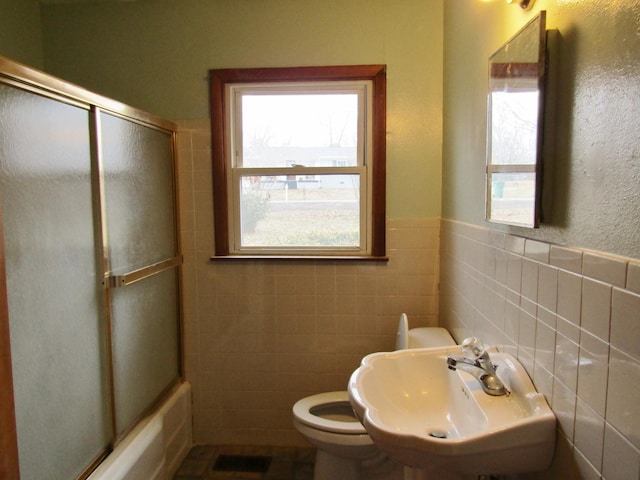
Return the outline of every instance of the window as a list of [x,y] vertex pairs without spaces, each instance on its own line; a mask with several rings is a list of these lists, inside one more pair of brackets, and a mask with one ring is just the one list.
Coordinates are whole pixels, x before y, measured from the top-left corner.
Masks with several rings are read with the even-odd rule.
[[219,256],[258,256],[269,257],[322,256],[350,258],[379,258],[385,256],[385,174],[386,84],[385,67],[381,65],[212,70],[210,74],[214,197],[215,254]]

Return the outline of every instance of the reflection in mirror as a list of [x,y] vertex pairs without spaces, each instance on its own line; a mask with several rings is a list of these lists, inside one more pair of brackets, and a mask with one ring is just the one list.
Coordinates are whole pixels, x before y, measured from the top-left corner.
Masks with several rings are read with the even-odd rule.
[[544,99],[544,85],[546,54],[546,12],[542,11],[489,59],[487,178],[487,217],[489,221],[533,228],[539,226],[541,186],[542,150],[542,126]]

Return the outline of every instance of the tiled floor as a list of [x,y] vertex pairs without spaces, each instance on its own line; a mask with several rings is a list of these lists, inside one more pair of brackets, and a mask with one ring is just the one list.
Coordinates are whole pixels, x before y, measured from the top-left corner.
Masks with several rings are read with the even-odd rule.
[[[176,474],[174,480],[215,480],[219,479],[230,480],[312,480],[315,455],[315,449],[309,448],[277,447],[221,446],[197,445],[192,448]],[[259,463],[267,457],[268,467],[261,469]],[[225,465],[223,460],[229,460]]]

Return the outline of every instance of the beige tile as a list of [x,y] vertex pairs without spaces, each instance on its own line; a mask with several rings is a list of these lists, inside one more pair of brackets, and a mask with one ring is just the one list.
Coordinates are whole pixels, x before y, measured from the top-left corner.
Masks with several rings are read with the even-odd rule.
[[316,297],[313,295],[298,295],[296,298],[296,306],[295,313],[299,315],[304,315],[309,317],[309,319],[313,319],[317,313],[316,304]]
[[467,226],[466,232],[469,237],[475,241],[486,244],[490,243],[490,230],[481,226],[469,224]]
[[485,275],[492,279],[494,279],[496,275],[496,249],[490,245],[482,245],[479,251],[481,256],[480,260],[480,264],[481,272]]
[[626,480],[636,478],[640,478],[640,451],[636,448],[622,435],[614,428],[610,424],[605,424],[605,432],[603,458],[603,467],[602,472],[604,477],[608,480]]
[[601,476],[599,471],[587,458],[583,452],[575,447],[574,454],[574,460],[577,470],[578,474],[577,478],[581,480],[601,480]]
[[388,249],[394,250],[398,249],[411,250],[434,250],[438,248],[438,230],[434,229],[416,228],[411,228],[401,229],[387,229],[386,245]]
[[338,296],[355,296],[357,293],[357,284],[355,275],[342,275],[338,274],[335,279],[336,283],[337,291]]
[[503,250],[496,250],[495,261],[496,262],[495,269],[495,280],[501,284],[506,285],[507,279],[507,264],[508,254]]
[[612,289],[610,285],[587,278],[583,278],[582,285],[582,297],[581,326],[589,332],[605,342],[609,340],[611,301]]
[[628,265],[627,276],[627,280],[626,289],[638,294],[640,294],[640,263],[634,261],[630,261]]
[[518,294],[521,292],[522,268],[522,257],[511,253],[509,253],[507,257],[507,277],[506,286],[512,291]]
[[355,315],[357,312],[358,304],[358,300],[356,296],[346,296],[340,295],[336,297],[337,315]]
[[540,265],[538,275],[538,301],[541,306],[552,312],[557,312],[558,283],[558,270],[554,267],[546,265]]
[[[535,351],[534,352],[536,337],[536,318],[525,311],[521,310],[520,312],[518,341],[519,345],[519,356],[523,351],[532,361],[534,357]],[[529,371],[530,375],[534,374],[532,367]]]
[[398,290],[398,275],[389,276],[373,277],[372,284],[369,290],[365,290],[363,289],[362,293],[364,294],[382,296],[389,296],[396,295]]
[[580,321],[582,297],[582,277],[577,275],[560,269],[558,276],[558,287],[557,314],[575,325],[580,325]]
[[505,235],[505,250],[518,255],[524,255],[525,242],[524,238],[511,235]]
[[319,295],[314,298],[316,298],[315,309],[316,307],[315,313],[319,316],[327,316],[334,315],[338,313],[337,302],[335,295]]
[[396,278],[396,294],[402,296],[427,296],[430,283],[428,279],[432,278],[425,275],[398,275]]
[[609,344],[583,330],[580,339],[580,347],[578,375],[578,389],[577,394],[579,398],[587,404],[599,415],[604,417],[605,413],[609,353]]
[[505,319],[504,328],[505,334],[517,344],[517,340],[519,336],[520,315],[520,311],[519,307],[515,304],[511,302],[507,301],[505,307]]
[[547,243],[534,240],[528,238],[525,243],[525,248],[524,255],[529,258],[544,264],[548,264],[550,257],[550,245]]
[[624,288],[626,284],[626,276],[627,262],[622,259],[589,252],[583,254],[582,274],[586,276],[612,284],[612,285]]
[[405,298],[398,297],[393,295],[391,296],[378,296],[376,299],[376,315],[397,315],[404,311],[410,311],[410,306]]
[[337,322],[337,315],[330,315],[319,313],[318,315],[317,330],[318,334],[335,334],[339,332]]
[[558,333],[556,337],[556,343],[554,369],[554,375],[559,380],[571,391],[577,393],[577,380],[579,357],[579,345]]
[[635,359],[612,347],[610,354],[609,378],[607,394],[606,420],[632,443],[636,449],[640,448],[640,401],[640,363]]
[[576,397],[574,393],[555,377],[552,401],[552,409],[557,419],[560,432],[572,443],[574,438],[575,417],[576,413]]
[[429,228],[438,228],[439,224],[439,219],[434,218],[430,219],[424,218],[388,218],[386,222],[387,231],[388,230],[417,229],[422,228],[422,229]]
[[415,274],[420,273],[419,266],[416,262],[416,256],[412,251],[404,250],[398,250],[388,264],[389,271],[383,273],[394,274],[392,273]]
[[590,464],[594,466],[597,471],[601,470],[604,441],[604,419],[585,404],[579,396],[578,398],[576,408],[575,435],[575,445],[585,457]]
[[616,348],[640,360],[640,296],[627,291],[614,288],[613,291],[611,317],[611,345]]
[[366,316],[375,315],[377,311],[376,302],[376,296],[367,296],[361,295],[356,298],[356,302],[357,308],[356,312],[359,317]]
[[505,247],[505,240],[506,234],[502,232],[494,230],[490,230],[490,244],[499,249],[504,249]]
[[321,274],[316,276],[316,294],[320,295],[335,296],[337,292],[337,286],[336,279],[335,275]]
[[550,246],[550,263],[554,266],[575,273],[581,273],[582,269],[582,252],[578,250],[552,245]]
[[522,258],[521,294],[528,299],[534,302],[536,302],[538,298],[538,286],[539,264],[526,258]]
[[211,134],[209,130],[193,130],[192,133],[192,141],[193,149],[196,150],[204,151],[210,154],[211,150]]
[[549,372],[553,372],[554,368],[556,337],[556,330],[545,323],[538,320],[536,328],[535,351],[535,360],[538,363]]

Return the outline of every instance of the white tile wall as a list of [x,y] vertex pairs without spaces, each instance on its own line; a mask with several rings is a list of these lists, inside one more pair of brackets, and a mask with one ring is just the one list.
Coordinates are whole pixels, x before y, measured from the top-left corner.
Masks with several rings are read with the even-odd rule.
[[[640,320],[640,269],[638,261],[574,248],[561,247],[455,222],[443,221],[441,233],[440,325],[448,328],[459,342],[468,335],[480,336],[484,342],[516,355],[528,371],[539,391],[543,393],[557,416],[559,432],[555,459],[549,470],[525,477],[554,480],[577,479],[638,480],[640,476]],[[493,308],[483,305],[483,297],[494,304]]]

